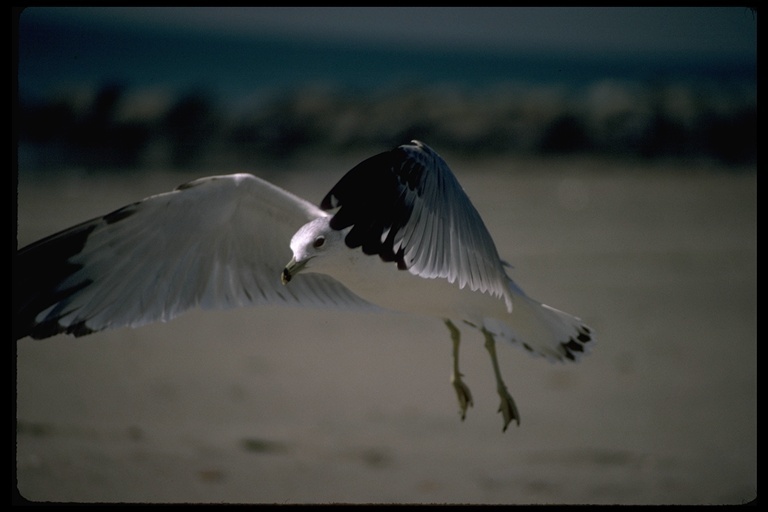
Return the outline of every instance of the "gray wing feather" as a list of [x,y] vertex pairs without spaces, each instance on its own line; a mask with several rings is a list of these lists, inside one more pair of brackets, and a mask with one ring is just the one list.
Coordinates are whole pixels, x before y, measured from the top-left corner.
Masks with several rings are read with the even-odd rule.
[[14,330],[17,338],[27,335],[45,337],[61,332],[81,335],[105,329],[169,320],[194,307],[218,309],[269,303],[329,307],[374,309],[328,275],[302,274],[288,286],[281,285],[280,273],[292,255],[289,245],[292,235],[306,222],[327,214],[310,203],[274,185],[248,174],[203,178],[184,185],[171,192],[153,196],[35,243],[19,251],[14,265],[20,275],[14,297],[17,307]]

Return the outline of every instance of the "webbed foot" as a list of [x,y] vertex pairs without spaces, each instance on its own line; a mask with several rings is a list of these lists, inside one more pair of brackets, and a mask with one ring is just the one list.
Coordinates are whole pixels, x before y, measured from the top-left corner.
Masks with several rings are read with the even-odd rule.
[[508,426],[512,420],[515,420],[519,427],[520,421],[520,417],[517,408],[513,399],[506,387],[500,387],[497,391],[501,399],[501,402],[498,411],[502,413],[504,421],[503,431],[506,431]]
[[467,407],[473,407],[473,399],[470,390],[461,378],[462,374],[452,374],[451,378],[451,382],[456,392],[460,408],[460,413],[462,421],[465,419]]

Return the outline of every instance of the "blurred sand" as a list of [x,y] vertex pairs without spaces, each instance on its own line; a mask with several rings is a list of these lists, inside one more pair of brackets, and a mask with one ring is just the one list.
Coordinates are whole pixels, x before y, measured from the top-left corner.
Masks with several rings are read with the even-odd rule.
[[[513,276],[533,297],[582,317],[597,332],[598,344],[592,355],[577,366],[552,365],[509,347],[499,348],[502,370],[522,415],[522,424],[502,433],[491,369],[480,336],[465,329],[462,368],[476,402],[462,423],[449,378],[451,360],[448,333],[440,321],[421,318],[273,308],[191,313],[167,324],[103,333],[80,339],[61,336],[41,341],[22,339],[17,344],[17,490],[29,501],[97,502],[372,503],[740,504],[756,498],[756,174],[715,170],[581,160],[468,162],[448,159],[496,239],[501,254],[514,265]],[[68,174],[58,180],[44,174],[19,176],[19,246],[65,227],[208,173],[176,173],[119,176]],[[340,163],[324,163],[310,173],[252,171],[315,202],[356,159]]]

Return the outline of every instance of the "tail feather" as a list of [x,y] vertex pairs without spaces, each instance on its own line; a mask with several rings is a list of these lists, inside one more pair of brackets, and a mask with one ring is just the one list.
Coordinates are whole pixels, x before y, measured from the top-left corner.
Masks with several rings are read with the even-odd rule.
[[589,354],[595,343],[593,331],[577,317],[537,301],[527,296],[514,282],[510,280],[513,308],[509,323],[496,318],[486,318],[483,322],[485,329],[493,334],[497,340],[503,340],[521,348],[535,356],[541,356],[553,362],[577,362],[583,357]]

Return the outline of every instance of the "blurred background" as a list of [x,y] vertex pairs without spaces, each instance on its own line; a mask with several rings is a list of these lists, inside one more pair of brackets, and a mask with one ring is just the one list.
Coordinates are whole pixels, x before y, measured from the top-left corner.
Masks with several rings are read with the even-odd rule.
[[34,7],[15,12],[17,85],[12,121],[17,149],[17,247],[204,175],[249,171],[312,201],[318,201],[344,172],[366,157],[418,137],[444,156],[483,217],[512,276],[531,296],[582,318],[597,334],[597,348],[578,365],[552,365],[507,346],[499,347],[500,367],[522,416],[521,425],[502,433],[493,377],[481,337],[466,328],[462,345],[462,370],[476,402],[462,423],[450,383],[450,342],[440,320],[263,307],[189,313],[171,322],[88,335],[16,342],[16,499],[40,502],[647,504],[743,504],[757,496],[757,256],[757,10],[749,8],[94,8]]
[[756,155],[756,12],[745,8],[47,8],[27,8],[20,13],[18,36],[19,157],[22,169],[69,164],[99,168],[144,167],[237,166],[268,158],[283,163],[302,154],[337,154],[390,147],[418,136],[436,147],[471,155],[591,154],[640,158],[708,158],[730,164],[754,163]]

